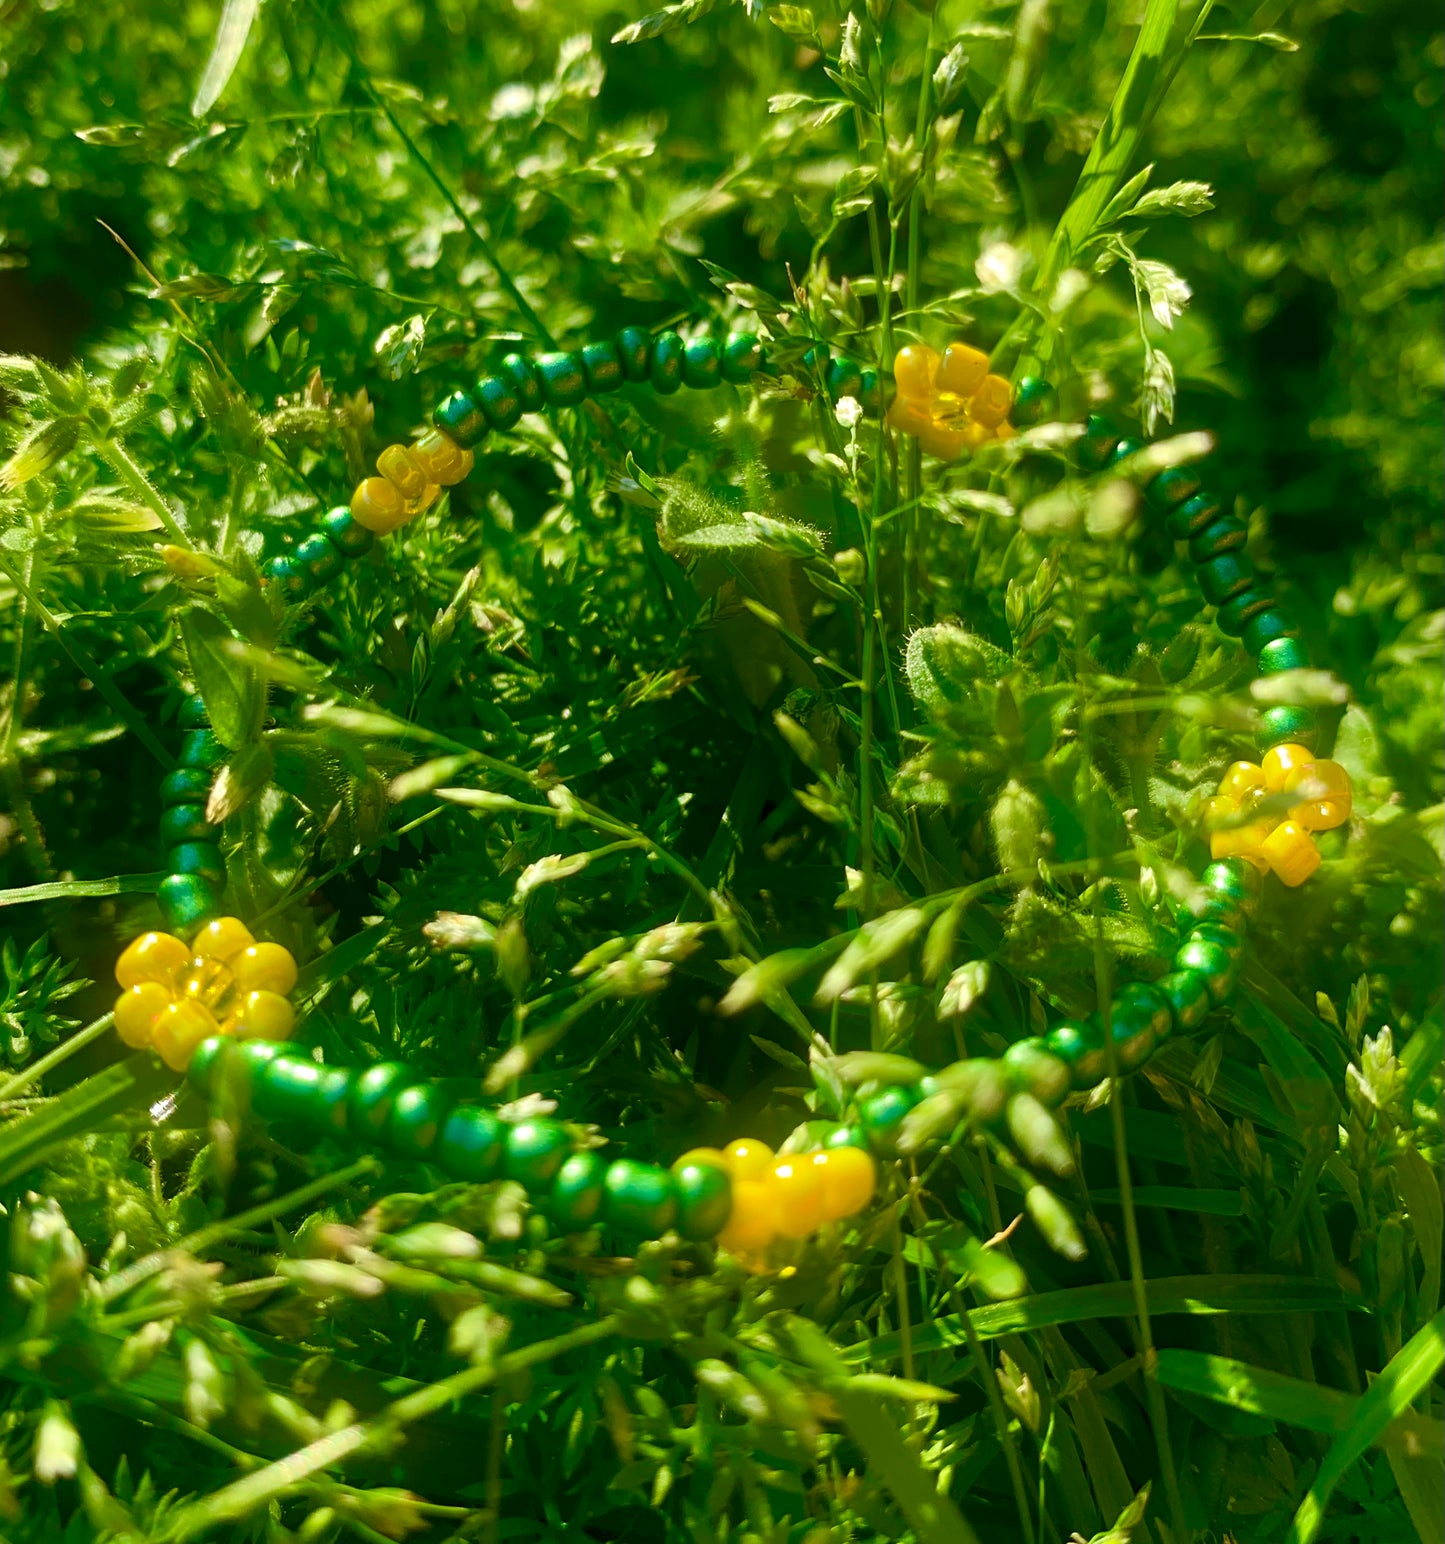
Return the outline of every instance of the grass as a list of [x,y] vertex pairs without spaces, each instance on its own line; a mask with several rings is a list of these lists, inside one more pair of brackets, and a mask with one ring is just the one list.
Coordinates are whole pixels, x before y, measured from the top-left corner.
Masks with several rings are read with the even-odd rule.
[[[0,1538],[59,1539],[854,1541],[1434,1541],[1441,1527],[1441,795],[1439,67],[1445,42],[1417,8],[1142,6],[746,6],[694,0],[662,10],[319,0],[296,6],[80,7],[11,9],[0,103],[0,436],[0,926],[0,1198],[8,1215],[0,1322]],[[903,342],[964,336],[1060,382],[1066,422],[1100,404],[1169,438],[1209,429],[1257,562],[1304,624],[1326,743],[1355,779],[1356,816],[1303,891],[1272,891],[1233,1005],[1133,1075],[1063,1112],[1077,1175],[1040,1187],[1043,1159],[988,1129],[902,1161],[861,1224],[763,1277],[695,1251],[552,1238],[509,1187],[439,1184],[435,1170],[225,1123],[110,1035],[108,982],[119,942],[154,921],[156,783],[174,752],[180,686],[198,679],[232,746],[226,841],[235,904],[303,958],[301,1043],[329,1062],[403,1057],[471,1096],[544,1099],[624,1152],[658,1159],[746,1132],[774,1142],[837,1108],[840,1052],[893,1053],[932,1066],[989,1054],[1158,966],[1200,848],[1197,805],[1252,737],[1246,663],[1201,611],[1188,565],[1152,522],[1066,483],[1057,441],[945,468],[790,391],[618,395],[493,442],[470,481],[304,609],[272,611],[253,575],[448,392],[511,348],[693,318],[764,328],[799,383],[811,342],[884,366]]]

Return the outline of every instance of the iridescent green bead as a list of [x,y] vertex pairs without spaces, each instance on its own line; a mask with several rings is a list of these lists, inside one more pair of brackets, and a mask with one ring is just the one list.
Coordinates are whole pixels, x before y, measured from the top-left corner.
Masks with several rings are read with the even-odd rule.
[[605,1178],[608,1166],[594,1151],[574,1153],[564,1161],[557,1173],[547,1201],[547,1212],[559,1229],[567,1233],[581,1232],[599,1221],[606,1193]]
[[1101,1026],[1096,1016],[1091,1015],[1084,1019],[1063,1021],[1045,1035],[1044,1042],[1048,1052],[1063,1061],[1070,1069],[1073,1087],[1077,1090],[1089,1089],[1097,1085],[1106,1075],[1106,1057]]
[[1201,491],[1202,481],[1197,470],[1190,466],[1176,466],[1163,470],[1149,482],[1145,490],[1146,501],[1161,514],[1166,514]]
[[1228,951],[1217,944],[1191,935],[1174,955],[1173,964],[1175,972],[1194,972],[1203,978],[1212,1004],[1217,1007],[1224,1003],[1234,988],[1238,972],[1237,960]]
[[1236,932],[1241,932],[1249,920],[1237,902],[1218,892],[1205,890],[1192,900],[1189,909],[1189,915],[1195,923],[1214,923]]
[[475,1106],[459,1105],[446,1116],[431,1160],[456,1179],[472,1183],[483,1183],[497,1178],[500,1173],[506,1145],[507,1125],[492,1112]]
[[1004,1053],[1001,1062],[1013,1090],[1030,1093],[1050,1108],[1060,1103],[1069,1092],[1072,1081],[1070,1064],[1049,1050],[1043,1037],[1032,1037],[1011,1044]]
[[607,1223],[622,1232],[647,1238],[656,1238],[667,1232],[677,1220],[678,1202],[676,1188],[671,1176],[664,1170],[656,1166],[624,1159],[608,1164],[604,1180],[605,1193],[604,1216]]
[[219,913],[220,889],[213,881],[200,874],[172,874],[163,879],[157,889],[157,901],[168,930],[185,937]]
[[163,806],[200,803],[204,804],[208,798],[214,778],[211,771],[198,767],[177,767],[164,778],[160,786],[160,795]]
[[312,583],[318,585],[328,583],[340,574],[346,561],[344,555],[324,532],[317,532],[303,539],[297,546],[293,554],[294,561],[300,565]]
[[209,716],[203,700],[198,694],[184,697],[178,711],[177,720],[180,727],[186,730],[209,728]]
[[1077,442],[1076,455],[1080,467],[1087,472],[1103,470],[1120,438],[1118,429],[1103,415],[1091,414],[1086,421],[1084,436]]
[[625,377],[621,358],[615,346],[609,342],[593,342],[585,345],[581,351],[581,356],[589,394],[594,396],[619,390],[624,383]]
[[289,1042],[281,1041],[249,1040],[241,1042],[230,1041],[227,1057],[235,1060],[242,1070],[249,1089],[253,1089],[265,1068],[275,1059],[290,1052]]
[[1180,1032],[1192,1031],[1200,1026],[1212,1010],[1213,1004],[1210,996],[1207,978],[1197,970],[1175,970],[1160,978],[1154,985],[1170,1006],[1175,1029]]
[[685,346],[680,336],[674,331],[668,330],[659,334],[653,339],[649,362],[649,379],[653,388],[661,395],[671,395],[679,389],[682,383]]
[[225,884],[226,870],[217,843],[208,841],[181,842],[167,853],[167,872],[177,876],[200,875],[208,879],[219,888]]
[[498,367],[497,373],[506,385],[512,390],[525,413],[538,412],[545,405],[545,395],[540,377],[532,363],[524,356],[518,353],[511,353],[504,357]]
[[339,551],[349,558],[364,556],[375,544],[375,533],[357,523],[348,506],[343,505],[332,508],[323,516],[321,524],[326,535]]
[[763,369],[763,353],[760,341],[755,333],[748,332],[736,332],[729,335],[723,347],[721,369],[723,379],[734,384],[747,384],[754,373]]
[[1117,465],[1145,448],[1145,441],[1135,437],[1127,437],[1120,439],[1108,456],[1105,464],[1108,468]]
[[1273,596],[1261,589],[1249,588],[1233,596],[1218,607],[1215,620],[1220,630],[1230,637],[1241,637],[1246,627],[1253,618],[1269,610],[1274,604]]
[[1200,589],[1208,603],[1217,606],[1252,586],[1256,577],[1254,565],[1243,553],[1229,553],[1213,559],[1199,566],[1197,576]]
[[172,806],[163,811],[159,823],[159,832],[162,844],[169,848],[183,844],[209,841],[215,836],[215,828],[206,820],[205,806],[198,803]]
[[575,406],[583,402],[587,395],[587,382],[580,354],[572,350],[542,353],[534,361],[537,374],[541,382],[544,399],[553,408]]
[[672,1177],[678,1200],[677,1230],[688,1241],[701,1242],[716,1237],[726,1225],[732,1211],[732,1189],[729,1174],[714,1164],[692,1161],[682,1161],[672,1167]]
[[1028,427],[1043,421],[1054,421],[1058,412],[1058,400],[1056,391],[1049,382],[1038,376],[1026,375],[1020,378],[1015,389],[1014,402],[1011,414],[1012,422],[1021,427]]
[[221,765],[227,758],[227,750],[210,730],[199,729],[187,732],[183,737],[177,760],[179,766],[213,769]]
[[522,416],[524,409],[515,386],[508,380],[498,375],[488,375],[479,380],[473,390],[474,397],[480,406],[491,428],[498,431],[507,431],[514,427]]
[[360,1141],[380,1141],[385,1130],[395,1095],[412,1080],[411,1070],[402,1063],[384,1062],[370,1067],[356,1077],[350,1096],[348,1118],[351,1132]]
[[866,412],[876,415],[885,411],[891,406],[896,396],[896,383],[891,373],[879,371],[872,367],[865,367],[862,372],[859,400]]
[[1203,941],[1223,949],[1236,964],[1243,958],[1245,942],[1242,932],[1215,922],[1198,922],[1189,932],[1188,939]]
[[1258,657],[1268,645],[1276,641],[1292,641],[1296,628],[1287,614],[1275,604],[1251,617],[1245,624],[1240,635],[1242,644],[1248,653]]
[[652,340],[651,333],[647,330],[633,325],[622,329],[616,336],[615,344],[625,378],[629,382],[638,383],[647,381]]
[[1132,983],[1121,988],[1115,997],[1110,1014],[1110,1030],[1121,1069],[1129,1072],[1146,1062],[1160,1039],[1167,1037],[1173,1026],[1172,1010],[1167,999],[1155,988],[1146,984]]
[[859,1126],[841,1125],[831,1132],[824,1142],[825,1149],[832,1149],[844,1147],[853,1147],[865,1151],[870,1151],[867,1135]]
[[1188,551],[1190,557],[1197,565],[1228,552],[1242,550],[1248,543],[1248,528],[1244,522],[1228,514],[1219,517],[1192,537],[1189,542]]
[[889,1155],[894,1154],[904,1118],[920,1100],[916,1090],[898,1084],[875,1093],[862,1102],[858,1110],[858,1119],[872,1150],[881,1154]]
[[228,1037],[217,1035],[204,1039],[194,1051],[186,1069],[186,1078],[191,1087],[203,1097],[208,1098],[211,1092],[212,1076],[221,1057],[225,1054],[227,1047],[237,1044]]
[[1241,858],[1227,858],[1212,861],[1201,873],[1201,884],[1206,891],[1222,896],[1236,906],[1248,920],[1256,914],[1263,886],[1261,874],[1252,864]]
[[547,1189],[555,1178],[571,1148],[571,1139],[562,1123],[544,1118],[537,1118],[512,1125],[507,1131],[503,1167],[504,1176],[521,1184],[531,1193],[537,1194]]
[[303,1126],[307,1124],[313,1102],[321,1084],[322,1068],[310,1059],[284,1054],[271,1059],[254,1079],[252,1087],[252,1104],[256,1112],[268,1121]]
[[1318,723],[1313,710],[1307,707],[1288,705],[1275,705],[1261,713],[1256,735],[1256,744],[1261,751],[1267,751],[1280,743],[1297,743],[1313,749]]
[[473,448],[484,439],[488,431],[488,420],[481,406],[469,392],[457,391],[446,398],[434,411],[432,417],[433,425],[463,449]]
[[355,1075],[351,1069],[339,1067],[324,1067],[319,1085],[313,1097],[307,1119],[313,1129],[334,1137],[344,1137],[349,1131],[350,1096]]
[[300,601],[310,593],[312,586],[311,577],[294,556],[282,555],[271,559],[264,565],[263,572],[268,582],[278,587],[291,600]]
[[690,388],[704,390],[716,387],[721,382],[721,351],[715,339],[704,337],[690,340],[685,345],[682,374],[683,383]]
[[844,396],[860,400],[862,390],[862,371],[859,365],[845,356],[840,356],[829,363],[826,374],[827,393],[835,406]]
[[1258,651],[1258,667],[1260,675],[1265,676],[1310,667],[1310,658],[1307,648],[1299,639],[1291,636],[1280,636],[1263,645]]
[[1200,492],[1174,508],[1166,518],[1165,525],[1169,535],[1178,540],[1188,540],[1214,522],[1222,512],[1223,506],[1219,497],[1209,492]]
[[396,1152],[411,1157],[430,1158],[437,1143],[445,1117],[454,1101],[436,1084],[410,1084],[395,1092],[384,1130],[384,1141]]
[[808,349],[801,358],[801,365],[805,373],[811,373],[815,372],[826,375],[831,356],[830,349],[826,345],[820,344]]

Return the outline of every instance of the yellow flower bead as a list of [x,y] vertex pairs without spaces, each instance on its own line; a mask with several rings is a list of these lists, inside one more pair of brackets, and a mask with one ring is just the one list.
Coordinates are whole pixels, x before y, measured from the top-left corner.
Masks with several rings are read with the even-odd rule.
[[1263,873],[1268,867],[1268,861],[1261,856],[1260,848],[1271,827],[1269,820],[1259,820],[1240,824],[1241,812],[1237,801],[1214,797],[1205,806],[1204,827],[1209,833],[1211,856],[1217,860],[1230,857],[1243,857]]
[[408,503],[418,500],[425,494],[429,480],[423,465],[418,462],[407,448],[401,445],[391,445],[381,452],[376,463],[378,472],[395,486]]
[[934,422],[926,408],[900,395],[896,398],[887,415],[889,425],[905,435],[917,437],[931,430]]
[[672,1166],[674,1173],[689,1165],[702,1164],[722,1169],[726,1172],[730,1172],[730,1166],[726,1154],[720,1150],[708,1146],[690,1150],[677,1159]]
[[894,362],[894,374],[898,397],[926,405],[931,397],[940,362],[938,353],[926,345],[907,345],[897,353]]
[[1287,791],[1301,781],[1314,763],[1313,752],[1299,744],[1288,743],[1272,747],[1263,757],[1261,767],[1266,785],[1271,792]]
[[115,1027],[124,1043],[137,1050],[151,1045],[155,1022],[173,1000],[171,991],[164,985],[156,981],[142,981],[132,986],[117,999],[114,1007]]
[[262,990],[283,995],[289,993],[295,986],[298,976],[296,963],[290,951],[278,944],[263,941],[244,950],[231,963],[236,989],[241,995]]
[[428,481],[443,486],[453,486],[466,478],[474,467],[474,453],[460,447],[448,436],[440,430],[431,430],[413,447],[411,454],[421,467]]
[[980,350],[962,342],[955,342],[945,349],[934,380],[935,390],[954,394],[966,399],[974,396],[988,376],[988,356]]
[[813,1155],[812,1162],[823,1177],[823,1220],[828,1221],[841,1220],[862,1210],[872,1198],[877,1185],[877,1167],[870,1154],[858,1148],[840,1147]]
[[915,436],[923,451],[943,461],[954,461],[961,455],[966,443],[965,432],[951,429],[937,423],[930,422],[922,427]]
[[358,525],[377,534],[387,534],[406,522],[412,512],[407,508],[407,502],[395,485],[381,477],[363,479],[354,492],[350,507],[353,518]]
[[769,1180],[735,1178],[732,1187],[732,1210],[727,1224],[718,1237],[718,1243],[725,1249],[736,1254],[747,1254],[765,1249],[778,1234],[776,1203]]
[[120,955],[115,970],[117,983],[125,990],[148,982],[172,986],[189,965],[192,951],[179,937],[161,932],[148,932],[133,940]]
[[776,1211],[776,1227],[783,1237],[799,1239],[816,1230],[824,1220],[824,1178],[808,1154],[781,1160],[773,1166],[771,1181],[772,1196]]
[[732,1143],[723,1151],[729,1172],[735,1180],[759,1180],[770,1171],[775,1156],[772,1150],[763,1142],[745,1138]]
[[994,428],[1005,419],[1012,405],[1012,390],[1007,379],[994,375],[987,375],[970,402],[969,409],[973,421],[987,428]]
[[1318,869],[1322,860],[1309,833],[1292,821],[1284,821],[1274,828],[1260,845],[1260,852],[1272,870],[1287,887],[1298,887]]
[[153,1045],[168,1066],[177,1071],[185,1070],[195,1050],[203,1040],[218,1033],[220,1028],[214,1015],[203,1004],[183,998],[172,1001],[156,1018],[153,1033]]
[[1308,772],[1290,791],[1307,795],[1305,799],[1290,810],[1289,818],[1307,830],[1316,831],[1332,829],[1346,823],[1352,812],[1352,785],[1347,771],[1338,763],[1326,759],[1313,763]]
[[295,1011],[287,999],[274,991],[254,990],[245,996],[227,1019],[222,1031],[239,1039],[283,1040],[288,1038],[295,1024]]
[[213,1009],[218,1007],[232,994],[236,980],[228,965],[217,959],[206,956],[196,956],[191,969],[179,984],[179,995],[194,999]]
[[197,958],[208,958],[227,962],[254,944],[254,938],[245,924],[235,917],[219,917],[206,924],[195,937],[190,950]]
[[1239,761],[1232,764],[1223,775],[1218,790],[1219,797],[1243,802],[1247,796],[1265,788],[1265,774],[1260,766],[1246,761]]

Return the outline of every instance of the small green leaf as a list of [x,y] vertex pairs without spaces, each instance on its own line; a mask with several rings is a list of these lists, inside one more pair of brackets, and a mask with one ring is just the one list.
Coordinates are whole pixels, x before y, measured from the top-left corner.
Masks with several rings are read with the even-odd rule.
[[260,688],[251,670],[229,650],[233,636],[230,629],[213,612],[194,605],[180,615],[180,629],[185,642],[193,676],[207,710],[213,730],[222,744],[233,751],[246,743],[256,732],[261,704]]

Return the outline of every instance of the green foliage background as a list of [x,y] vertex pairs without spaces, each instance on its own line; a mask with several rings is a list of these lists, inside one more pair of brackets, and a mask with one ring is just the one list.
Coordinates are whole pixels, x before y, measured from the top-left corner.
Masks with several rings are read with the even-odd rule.
[[[1441,543],[1441,102],[1445,39],[1427,8],[1401,2],[1214,8],[1126,170],[1212,186],[1208,212],[1113,222],[1067,303],[1033,282],[1131,50],[1143,7],[1090,3],[835,9],[687,0],[649,23],[617,5],[294,3],[225,7],[241,52],[214,102],[198,102],[219,8],[14,2],[0,12],[0,351],[51,360],[43,382],[12,363],[6,440],[33,458],[0,496],[0,880],[6,887],[0,1149],[10,1288],[0,1320],[0,1535],[17,1541],[104,1537],[732,1540],[1178,1538],[1438,1539],[1439,1388],[1426,1388],[1440,1283]],[[1356,818],[1305,891],[1272,891],[1236,1007],[1122,1090],[1141,1250],[1132,1268],[1111,1111],[1090,1099],[1068,1111],[1083,1177],[1060,1188],[1091,1251],[1082,1263],[1030,1222],[981,1257],[1030,1180],[1008,1148],[967,1143],[779,1279],[657,1247],[621,1263],[546,1237],[508,1195],[228,1128],[124,1069],[108,1033],[27,1072],[107,1003],[119,942],[154,921],[156,784],[189,662],[177,619],[218,602],[254,645],[239,673],[271,715],[232,758],[242,790],[227,829],[235,904],[308,959],[301,1041],[346,1064],[399,1055],[467,1090],[514,1045],[499,1086],[657,1159],[746,1132],[777,1142],[817,1108],[806,1036],[940,1062],[988,1053],[1093,1000],[1097,975],[1149,976],[1172,941],[1201,799],[1252,739],[1244,659],[1203,617],[1188,568],[1152,523],[1058,531],[1029,515],[1060,477],[1056,453],[950,472],[883,460],[797,392],[623,397],[492,442],[471,480],[298,615],[270,611],[247,579],[449,392],[534,331],[527,310],[568,344],[635,322],[761,318],[786,368],[810,336],[869,361],[910,337],[1015,343],[1034,315],[1050,323],[1067,419],[1102,401],[1127,418],[1159,350],[1173,363],[1175,427],[1218,434],[1217,477],[1251,517],[1251,545],[1325,668],[1324,740],[1356,778]],[[233,589],[160,561],[155,504],[229,567]],[[1136,261],[1169,264],[1194,297],[1165,331],[1128,282]],[[262,1467],[357,1423],[371,1445],[306,1472]],[[822,982],[852,930],[881,915],[895,930]],[[67,1140],[36,1155],[20,1123],[51,1108]],[[1148,1277],[1159,1378],[1128,1314]],[[830,67],[880,112],[794,103],[842,100]],[[879,318],[891,214],[899,291]]]

